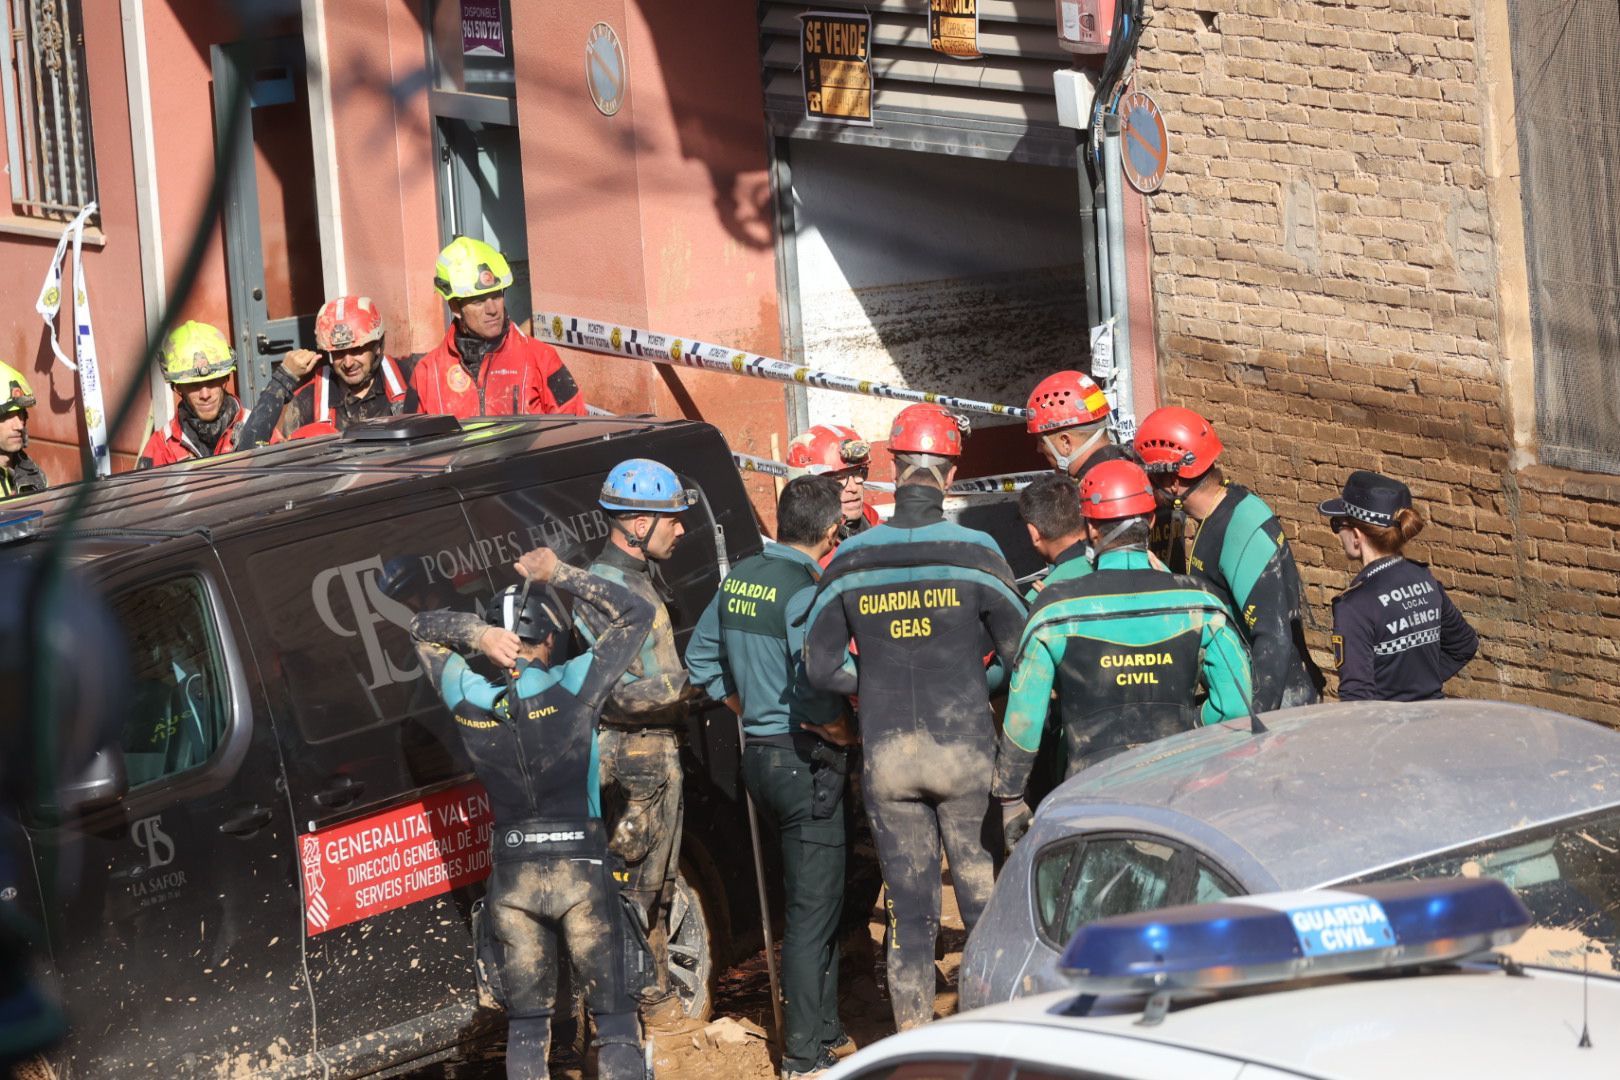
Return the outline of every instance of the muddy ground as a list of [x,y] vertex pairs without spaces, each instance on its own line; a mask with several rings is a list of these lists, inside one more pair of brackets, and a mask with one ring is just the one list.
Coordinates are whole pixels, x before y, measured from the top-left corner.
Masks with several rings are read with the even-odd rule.
[[[775,1080],[779,1063],[773,1040],[769,978],[763,951],[720,976],[711,1020],[707,1025],[693,1022],[686,1029],[655,1037],[655,1072],[658,1080]],[[845,941],[840,976],[840,1012],[847,1032],[862,1048],[894,1032],[882,962],[883,906],[879,902],[870,916],[867,939]],[[942,926],[936,983],[935,1017],[953,1014],[957,1001],[957,974],[966,937],[947,874],[943,895]],[[434,1067],[411,1074],[411,1080],[491,1080],[505,1075],[503,1063],[494,1059],[447,1068]],[[593,1063],[558,1061],[554,1055],[552,1075],[557,1080],[583,1080],[594,1075]]]

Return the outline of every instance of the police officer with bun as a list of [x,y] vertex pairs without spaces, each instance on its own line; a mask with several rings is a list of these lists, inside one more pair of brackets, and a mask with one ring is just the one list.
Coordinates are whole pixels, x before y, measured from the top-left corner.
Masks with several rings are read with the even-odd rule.
[[1371,471],[1353,471],[1340,496],[1319,505],[1350,559],[1361,567],[1348,588],[1333,599],[1333,649],[1340,680],[1340,700],[1416,701],[1443,698],[1443,684],[1470,661],[1478,649],[1478,637],[1425,565],[1404,558],[1403,549],[1426,525],[1414,507],[1406,484]]
[[[590,650],[564,663],[569,624],[544,591],[512,588],[499,595],[486,618],[443,610],[419,613],[410,626],[423,666],[453,714],[463,745],[490,798],[493,821],[487,906],[497,988],[508,1013],[507,1076],[526,1079],[548,1077],[547,1054],[560,968],[567,961],[578,974],[597,1027],[600,1077],[639,1080],[647,1076],[636,1002],[627,983],[626,959],[645,952],[627,944],[631,929],[613,874],[601,812],[597,770],[597,720],[602,703],[636,656],[653,623],[653,607],[623,587],[565,564],[547,547],[526,552],[513,567],[531,583],[553,584],[595,611],[606,623]],[[474,672],[463,655],[482,654],[507,674],[499,682]]]

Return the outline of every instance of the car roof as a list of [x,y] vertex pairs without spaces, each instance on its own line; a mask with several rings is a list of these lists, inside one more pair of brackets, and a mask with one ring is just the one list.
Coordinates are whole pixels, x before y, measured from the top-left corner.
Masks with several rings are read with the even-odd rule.
[[[1083,1032],[1182,1048],[1313,1076],[1353,1078],[1438,1075],[1612,1077],[1620,1070],[1620,981],[1534,968],[1519,978],[1492,966],[1472,965],[1439,973],[1335,979],[1256,990],[1174,1006],[1160,1024],[1141,1024],[1141,1001],[1109,1015],[1067,1016],[1075,992],[1060,991],[969,1012],[877,1044],[888,1053],[910,1055],[927,1048],[930,1038],[980,1046],[1028,1048],[1071,1032]],[[1585,998],[1592,1048],[1579,1048]]]
[[1245,881],[1250,888],[1306,888],[1334,882],[1421,856],[1620,803],[1620,732],[1560,713],[1501,702],[1454,700],[1418,703],[1360,702],[1321,705],[1264,714],[1265,733],[1252,734],[1247,720],[1213,725],[1136,748],[1085,770],[1059,787],[1040,807],[1050,824],[1079,826],[1100,818],[1194,836],[1218,858],[1228,853],[1234,869],[1258,864],[1275,882]]
[[[641,433],[708,429],[708,425],[643,417],[525,416],[471,419],[445,433],[403,439],[355,441],[342,438],[301,439],[232,454],[117,475],[94,482],[85,509],[72,526],[75,558],[80,559],[135,545],[147,545],[184,534],[222,530],[268,514],[307,506],[342,494],[500,463],[517,455],[534,455],[541,469],[547,456],[558,458],[568,450]],[[46,535],[61,528],[79,485],[71,484],[6,503],[7,512],[38,511],[43,515],[31,535]],[[26,540],[5,547],[20,551],[31,542]]]

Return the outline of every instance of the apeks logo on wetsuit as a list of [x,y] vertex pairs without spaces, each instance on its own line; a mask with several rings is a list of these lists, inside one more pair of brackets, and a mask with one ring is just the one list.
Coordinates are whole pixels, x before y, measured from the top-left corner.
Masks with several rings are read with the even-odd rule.
[[585,830],[556,830],[545,832],[527,832],[517,829],[511,829],[504,834],[503,841],[506,847],[515,849],[526,845],[540,845],[584,840],[587,834]]

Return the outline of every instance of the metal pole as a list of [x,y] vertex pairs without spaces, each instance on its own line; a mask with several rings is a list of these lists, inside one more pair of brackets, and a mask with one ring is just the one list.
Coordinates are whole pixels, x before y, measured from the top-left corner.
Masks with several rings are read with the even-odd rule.
[[[746,801],[762,924],[762,928],[770,988],[775,1040],[779,1056],[785,1053],[785,1034],[783,1022],[780,981],[774,946],[774,936],[769,905],[757,811],[745,782],[743,788]],[[737,714],[737,728],[739,740],[739,765],[742,750],[747,743],[741,716]]]
[[1108,266],[1110,283],[1111,312],[1116,318],[1114,333],[1114,352],[1116,407],[1124,417],[1135,418],[1134,403],[1129,304],[1125,259],[1125,234],[1123,214],[1124,184],[1121,154],[1121,118],[1111,111],[1104,118],[1104,157],[1106,200],[1108,217],[1107,240],[1109,252]]
[[1083,271],[1087,322],[1087,330],[1103,321],[1098,260],[1092,256],[1098,249],[1097,212],[1094,189],[1088,157],[1088,142],[1083,131],[1076,135],[1076,158],[1082,251],[1086,253]]

